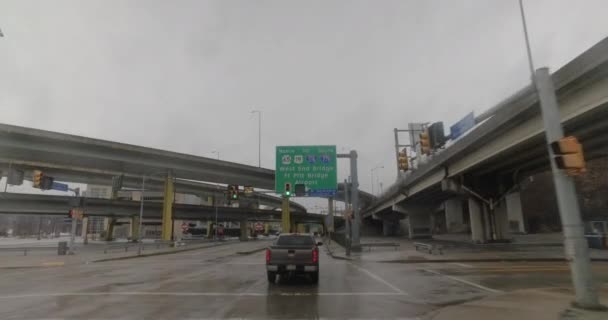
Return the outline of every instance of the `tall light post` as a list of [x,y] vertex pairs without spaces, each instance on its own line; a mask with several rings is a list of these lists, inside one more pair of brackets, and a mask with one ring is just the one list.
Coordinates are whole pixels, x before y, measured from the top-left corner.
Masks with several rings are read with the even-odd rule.
[[553,158],[554,154],[550,144],[565,138],[559,112],[559,107],[553,82],[548,68],[542,68],[535,70],[533,62],[524,9],[523,0],[519,0],[519,4],[526,48],[533,86],[537,94],[544,126],[550,164],[553,175],[553,180],[558,208],[560,215],[564,237],[565,257],[569,264],[575,295],[574,305],[581,308],[606,310],[606,308],[600,304],[597,289],[593,280],[591,265],[589,254],[588,245],[584,235],[584,226],[581,216],[573,177],[561,171]]
[[252,110],[251,113],[252,114],[258,113],[258,165],[261,169],[261,136],[262,116],[262,112],[259,110]]
[[[219,189],[219,185],[217,182],[216,185],[217,191],[214,197],[215,215],[214,235],[215,240],[217,241],[218,237],[218,199]],[[220,160],[220,153],[218,150],[214,150],[210,153],[218,155],[217,156],[217,160]]]
[[377,166],[371,169],[371,181],[372,195],[376,194],[374,192],[374,171],[376,171],[378,169],[384,168],[384,166]]

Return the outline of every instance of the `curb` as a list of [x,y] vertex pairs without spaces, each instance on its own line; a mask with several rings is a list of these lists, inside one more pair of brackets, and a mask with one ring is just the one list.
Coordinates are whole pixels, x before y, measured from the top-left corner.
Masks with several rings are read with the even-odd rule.
[[[471,262],[567,262],[568,260],[564,258],[490,258],[486,259],[443,259],[421,260],[407,260],[403,259],[395,260],[383,260],[373,261],[371,262],[386,263],[400,263],[405,264],[428,263],[452,263],[456,262],[460,263]],[[608,262],[608,258],[592,258],[591,261],[594,262]]]
[[334,255],[333,251],[331,250],[330,245],[326,245],[326,250],[333,259],[344,260],[351,261],[352,259],[352,258],[344,256]]
[[94,263],[110,261],[125,260],[146,257],[155,256],[166,255],[184,252],[213,247],[221,246],[227,243],[218,243],[212,245],[197,247],[173,250],[174,251],[166,251],[151,253],[147,253],[139,255],[126,256],[107,258],[91,260],[84,263]]

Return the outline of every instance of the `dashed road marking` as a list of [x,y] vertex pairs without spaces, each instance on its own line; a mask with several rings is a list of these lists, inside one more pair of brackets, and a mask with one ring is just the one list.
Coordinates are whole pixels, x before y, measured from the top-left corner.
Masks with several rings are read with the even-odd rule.
[[379,276],[366,269],[363,268],[355,265],[351,263],[351,265],[360,271],[366,274],[370,277],[377,281],[382,283],[387,286],[393,290],[397,293],[403,295],[407,295],[409,294],[400,289],[383,279]]
[[454,262],[450,264],[465,268],[473,268],[473,266],[469,264],[467,264]]
[[470,281],[457,277],[449,275],[444,274],[430,269],[422,269],[426,272],[441,276],[462,283],[490,292],[495,293],[502,293],[503,291],[490,288]]

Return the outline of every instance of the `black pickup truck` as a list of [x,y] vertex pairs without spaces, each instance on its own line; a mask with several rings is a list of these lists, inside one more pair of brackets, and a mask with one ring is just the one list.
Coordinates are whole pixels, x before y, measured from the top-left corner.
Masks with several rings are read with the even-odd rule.
[[274,283],[277,275],[286,276],[298,274],[309,274],[313,283],[318,283],[319,275],[319,253],[318,246],[322,245],[321,241],[317,243],[312,235],[300,234],[281,234],[266,251],[266,262],[267,278],[270,283]]

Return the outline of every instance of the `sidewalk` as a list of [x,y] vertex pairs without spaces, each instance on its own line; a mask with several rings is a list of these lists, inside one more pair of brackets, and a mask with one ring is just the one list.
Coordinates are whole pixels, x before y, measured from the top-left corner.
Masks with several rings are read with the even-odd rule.
[[[44,254],[23,256],[24,255],[3,256],[0,260],[0,269],[13,268],[26,268],[57,267],[66,265],[83,264],[114,260],[165,254],[169,254],[218,246],[243,243],[237,240],[231,241],[216,242],[194,243],[173,247],[164,246],[159,248],[151,247],[145,247],[140,256],[136,246],[129,247],[128,251],[120,250],[115,250],[104,253],[104,246],[98,245],[90,245],[77,248],[76,255],[70,255],[58,256],[56,248]],[[268,246],[268,242],[263,240],[254,240],[250,243],[260,243],[251,251],[258,251]],[[234,253],[246,254],[250,252],[236,252]]]
[[[581,310],[570,306],[575,296],[571,289],[561,288],[548,288],[546,289],[539,289],[519,290],[497,295],[489,296],[478,300],[439,309],[424,316],[423,319],[444,320],[494,319],[500,320],[507,319],[524,320],[528,319],[541,320],[547,319],[582,320],[593,320],[608,319],[608,312]],[[608,288],[604,287],[600,290],[601,304],[608,305]]]
[[[345,256],[345,249],[333,240],[328,247],[334,258],[359,260],[363,261],[409,263],[432,262],[463,262],[486,261],[551,261],[564,260],[564,247],[537,242],[534,246],[527,243],[523,245],[517,244],[476,245],[468,244],[459,245],[446,243],[432,239],[412,240],[401,238],[382,238],[378,237],[370,238],[361,238],[362,245],[376,242],[393,243],[399,244],[398,248],[382,247],[363,248],[363,252],[352,252],[350,257]],[[414,246],[415,242],[435,244],[443,246],[443,255],[436,252],[432,254],[422,251],[417,251]],[[592,260],[597,261],[608,261],[608,250],[589,249]]]

